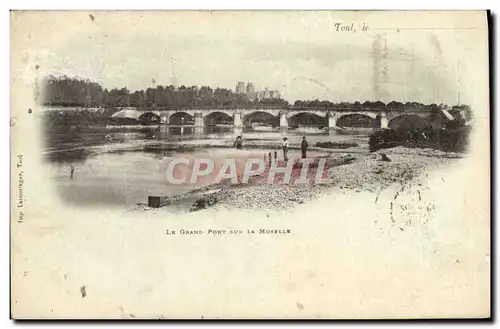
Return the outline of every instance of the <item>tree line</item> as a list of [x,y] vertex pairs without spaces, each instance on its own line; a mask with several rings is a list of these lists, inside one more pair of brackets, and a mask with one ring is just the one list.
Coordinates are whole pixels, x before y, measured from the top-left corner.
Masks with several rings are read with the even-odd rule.
[[[44,79],[44,91],[42,95],[42,104],[46,106],[97,107],[137,107],[141,108],[162,107],[180,107],[215,106],[236,108],[246,106],[273,105],[283,107],[288,107],[292,105],[298,107],[352,108],[423,108],[440,109],[444,104],[432,104],[428,105],[417,102],[403,102],[392,101],[387,104],[381,101],[349,102],[336,103],[326,100],[298,100],[291,104],[287,101],[282,99],[258,99],[250,100],[246,94],[237,94],[230,89],[222,88],[212,88],[208,86],[181,86],[177,87],[172,85],[151,87],[144,90],[139,90],[132,92],[126,88],[114,88],[110,90],[104,88],[99,84],[86,79],[82,79],[65,76],[59,77],[50,75]],[[453,109],[467,108],[467,106],[454,106]]]
[[[297,107],[314,107],[337,108],[375,108],[379,109],[383,108],[390,109],[404,109],[421,108],[434,109],[438,110],[446,106],[443,104],[425,104],[418,102],[407,102],[405,103],[396,101],[392,101],[388,103],[385,103],[381,101],[366,101],[362,103],[358,101],[352,102],[346,102],[334,103],[330,101],[324,100],[319,101],[318,99],[305,101],[299,100],[295,101],[293,105]],[[466,105],[456,106],[452,106],[453,109],[465,109],[470,108]]]
[[208,86],[181,86],[177,87],[172,85],[151,87],[144,90],[139,90],[132,92],[126,88],[114,88],[110,90],[102,88],[98,83],[83,79],[73,78],[65,76],[61,77],[50,76],[45,79],[42,104],[48,106],[110,107],[141,107],[145,108],[170,106],[177,107],[202,106],[215,106],[232,107],[258,105],[270,105],[289,106],[288,101],[281,99],[261,99],[249,100],[246,94],[236,94],[232,90],[224,88],[212,88]]

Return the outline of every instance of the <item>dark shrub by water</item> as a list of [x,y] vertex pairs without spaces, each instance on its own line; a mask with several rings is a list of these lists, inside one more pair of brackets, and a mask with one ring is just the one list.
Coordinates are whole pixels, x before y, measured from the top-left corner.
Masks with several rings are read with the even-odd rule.
[[329,142],[318,142],[314,145],[317,147],[325,148],[342,149],[359,146],[358,145],[357,143],[349,143],[345,142],[345,143],[340,142],[334,143],[336,142],[331,142],[327,141]]
[[370,135],[369,142],[370,151],[373,152],[378,150],[400,146],[423,148],[430,148],[444,151],[463,152],[467,149],[471,127],[466,126],[459,122],[452,121],[443,128],[433,128],[433,127],[414,129],[385,129],[377,131]]

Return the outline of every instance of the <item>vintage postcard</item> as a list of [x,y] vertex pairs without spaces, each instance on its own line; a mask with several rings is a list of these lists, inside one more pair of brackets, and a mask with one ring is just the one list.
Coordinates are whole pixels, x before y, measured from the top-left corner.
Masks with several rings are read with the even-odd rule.
[[18,319],[435,319],[490,317],[490,127],[488,17],[487,11],[12,11],[10,16],[11,50],[11,317]]

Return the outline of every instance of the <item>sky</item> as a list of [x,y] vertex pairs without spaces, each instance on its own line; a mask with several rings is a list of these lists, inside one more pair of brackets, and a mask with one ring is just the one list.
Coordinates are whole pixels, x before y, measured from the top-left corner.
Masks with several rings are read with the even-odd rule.
[[[106,89],[126,87],[132,91],[160,85],[204,85],[234,89],[238,81],[253,82],[258,91],[266,88],[278,90],[285,99],[292,101],[299,99],[327,99],[335,102],[372,100],[456,104],[459,93],[463,104],[474,93],[473,86],[467,86],[466,77],[474,72],[468,71],[468,60],[478,54],[471,41],[485,36],[483,17],[479,15],[466,19],[458,14],[445,13],[437,14],[361,12],[279,12],[83,12],[36,14],[40,24],[37,29],[30,31],[31,49],[25,49],[25,56],[39,67],[38,74],[64,74],[86,78],[100,83]],[[355,25],[356,31],[337,31],[338,23],[347,26]],[[363,24],[368,26],[367,31],[362,31]]]

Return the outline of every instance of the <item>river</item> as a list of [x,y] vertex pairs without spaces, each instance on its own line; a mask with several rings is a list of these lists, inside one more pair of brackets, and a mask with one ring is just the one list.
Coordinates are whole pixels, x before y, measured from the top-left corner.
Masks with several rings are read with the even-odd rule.
[[[307,154],[311,156],[325,154],[329,152],[367,152],[368,132],[325,132],[309,130],[305,132],[291,130],[283,131],[256,131],[249,128],[237,131],[229,127],[206,127],[203,132],[195,132],[194,127],[149,127],[145,126],[129,127],[109,126],[88,128],[68,133],[46,133],[45,162],[63,200],[76,205],[114,205],[129,206],[147,202],[148,195],[163,196],[171,196],[189,191],[193,187],[188,185],[167,185],[162,164],[167,159],[183,156],[211,158],[244,157],[262,158],[270,152],[278,151],[278,158],[282,158],[281,144],[283,135],[289,139],[290,146],[289,157],[299,157],[301,137],[305,135],[311,148]],[[316,142],[355,143],[359,146],[342,150],[338,149],[327,150],[314,148]],[[237,150],[232,147],[235,135],[243,135],[244,150]],[[71,178],[72,165],[75,170]]]

